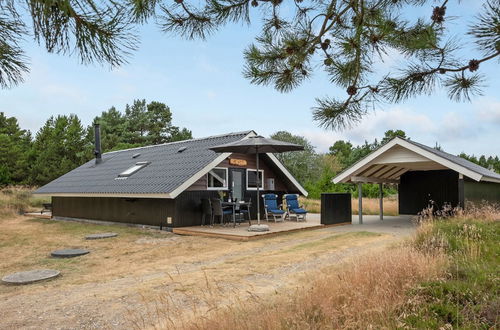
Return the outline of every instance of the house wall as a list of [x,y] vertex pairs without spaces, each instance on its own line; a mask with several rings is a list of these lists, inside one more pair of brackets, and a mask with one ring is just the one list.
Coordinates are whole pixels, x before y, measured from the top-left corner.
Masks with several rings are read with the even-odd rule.
[[[247,169],[256,169],[256,159],[255,155],[249,154],[232,154],[232,155],[216,166],[219,167],[232,168]],[[268,164],[265,156],[260,156],[259,165],[259,169],[264,170],[264,189],[267,189],[269,187],[266,187],[268,178],[275,178],[275,191],[286,191],[286,185],[280,177]],[[207,190],[207,175],[205,175],[197,181],[186,190],[188,191],[196,191]],[[228,160],[232,158],[237,159],[242,159],[247,161],[247,165],[243,166],[239,166],[230,164]]]
[[65,217],[83,219],[107,221],[135,224],[140,224],[156,226],[167,226],[167,217],[175,217],[175,201],[170,199],[130,198],[89,197],[52,197],[52,215],[58,217]]
[[409,171],[402,175],[400,179],[399,190],[399,214],[416,214],[429,206],[432,200],[435,204],[435,209],[441,209],[444,204],[450,204],[454,207],[459,206],[459,181],[457,172],[450,170],[434,170],[430,171]]
[[464,182],[464,197],[467,202],[471,202],[476,203],[480,202],[485,201],[493,203],[500,203],[500,183],[486,182],[478,182],[466,179]]

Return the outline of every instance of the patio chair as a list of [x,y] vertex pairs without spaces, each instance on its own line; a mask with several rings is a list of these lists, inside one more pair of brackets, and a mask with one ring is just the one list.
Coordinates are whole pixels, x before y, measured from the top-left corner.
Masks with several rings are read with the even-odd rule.
[[206,198],[202,198],[201,200],[202,212],[202,218],[201,225],[204,226],[205,224],[206,218],[208,215],[210,225],[213,225],[213,220],[214,222],[213,216],[213,212],[211,203],[210,199]]
[[242,204],[240,203],[236,203],[236,213],[240,215],[243,219],[244,220],[246,215],[248,219],[249,224],[251,225],[251,214],[250,212],[251,202],[246,202]]
[[220,219],[220,225],[224,224],[224,217],[233,214],[233,210],[228,208],[223,208],[222,205],[221,199],[215,198],[211,198],[210,200],[211,202],[213,215],[212,218],[213,219],[212,224],[212,226],[215,218],[215,217],[219,217]]
[[265,216],[268,222],[269,221],[271,217],[275,222],[280,221],[284,221],[285,211],[282,210],[282,206],[281,203],[278,207],[277,201],[277,197],[279,197],[275,194],[263,194],[262,197],[264,201],[264,204]]
[[285,195],[284,196],[286,201],[287,207],[287,215],[290,220],[294,217],[297,221],[301,220],[306,221],[307,211],[302,207],[304,206],[299,206],[298,197],[298,195],[294,194],[287,194]]

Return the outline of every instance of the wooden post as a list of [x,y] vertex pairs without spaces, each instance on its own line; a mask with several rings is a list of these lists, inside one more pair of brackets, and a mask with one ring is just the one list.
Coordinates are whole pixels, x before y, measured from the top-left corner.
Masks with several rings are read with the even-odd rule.
[[360,182],[358,182],[358,208],[359,220],[359,224],[363,224],[362,204],[362,183]]
[[464,181],[463,174],[459,173],[458,190],[458,206],[463,209],[465,209],[465,205],[464,186]]
[[383,220],[383,184],[381,183],[379,183],[379,194],[380,198],[379,205],[379,214],[380,220]]

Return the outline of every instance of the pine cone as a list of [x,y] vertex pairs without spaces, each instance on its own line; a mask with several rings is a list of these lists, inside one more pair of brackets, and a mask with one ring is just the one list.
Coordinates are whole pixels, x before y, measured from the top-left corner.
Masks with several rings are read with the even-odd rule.
[[330,41],[329,39],[325,39],[321,44],[321,48],[324,50],[328,49],[330,45]]
[[479,67],[479,61],[474,59],[473,59],[469,61],[469,70],[472,72],[477,71]]
[[251,3],[251,4],[253,7],[257,7],[258,5],[258,1],[257,0],[253,0]]
[[351,95],[355,95],[357,93],[357,89],[356,87],[351,85],[351,87],[350,85],[347,89],[347,94],[353,96]]
[[288,55],[292,55],[294,52],[294,51],[293,47],[287,47],[285,50]]
[[444,69],[439,69],[439,73],[441,74],[445,74],[446,72],[446,70]]
[[330,58],[326,58],[324,61],[324,65],[329,66],[333,64],[333,60]]
[[183,3],[183,0],[175,0],[176,3],[179,4]]
[[444,18],[446,10],[446,6],[443,6],[441,7],[438,6],[433,9],[433,13],[431,17],[432,20],[437,23],[442,23],[444,20]]

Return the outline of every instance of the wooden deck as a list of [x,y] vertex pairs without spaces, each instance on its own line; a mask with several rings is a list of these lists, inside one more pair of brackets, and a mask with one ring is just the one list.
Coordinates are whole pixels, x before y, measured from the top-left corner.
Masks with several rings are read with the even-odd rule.
[[[306,222],[286,221],[277,223],[273,222],[261,221],[261,224],[269,225],[270,230],[266,232],[248,232],[249,223],[247,222],[242,223],[234,228],[232,224],[227,226],[215,225],[213,227],[207,226],[195,226],[174,228],[173,233],[182,235],[199,236],[221,238],[233,240],[244,241],[265,238],[296,231],[316,229],[326,227],[320,223],[320,218],[319,214],[309,214]],[[252,220],[252,224],[256,224],[257,220]]]
[[32,218],[36,218],[51,219],[52,215],[51,212],[44,212],[43,214],[39,212],[28,212],[24,213],[24,216],[27,216]]

